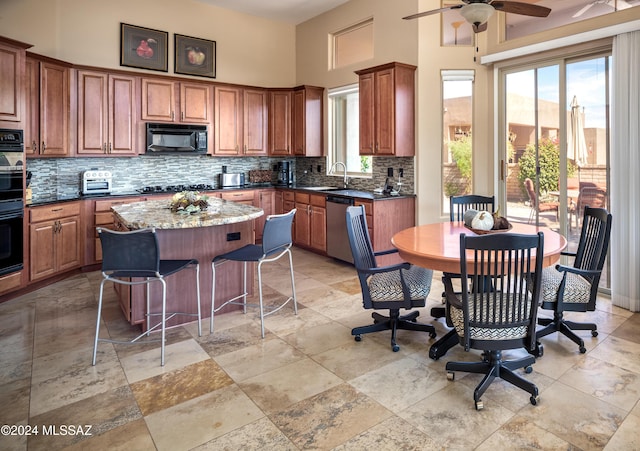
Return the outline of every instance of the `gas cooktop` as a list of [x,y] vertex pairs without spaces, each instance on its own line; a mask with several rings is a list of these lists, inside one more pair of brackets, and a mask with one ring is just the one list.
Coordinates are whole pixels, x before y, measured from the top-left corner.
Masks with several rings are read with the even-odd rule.
[[195,185],[180,185],[158,186],[147,186],[137,190],[142,193],[166,193],[186,191],[208,191],[216,189],[212,185],[206,184],[199,184]]

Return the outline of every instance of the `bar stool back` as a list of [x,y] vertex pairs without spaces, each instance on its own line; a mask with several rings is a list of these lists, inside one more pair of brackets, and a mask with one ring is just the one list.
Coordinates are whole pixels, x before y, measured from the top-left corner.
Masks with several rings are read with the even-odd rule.
[[[161,260],[156,232],[153,228],[122,232],[101,228],[97,228],[102,248],[102,271],[103,279],[100,285],[100,289],[92,365],[96,364],[97,345],[99,341],[126,344],[136,343],[141,338],[157,328],[161,327],[161,366],[165,364],[165,331],[167,321],[177,315],[193,316],[198,318],[198,332],[201,336],[201,314],[199,272],[199,263],[197,259],[175,260]],[[104,287],[107,280],[117,284],[132,285],[146,284],[146,314],[147,330],[130,341],[121,341],[103,338],[99,338],[99,333],[103,301]],[[196,275],[197,313],[181,312],[167,312],[166,285],[165,277],[169,276],[189,267],[194,268]],[[150,303],[150,284],[154,282],[160,282],[162,286],[162,310],[158,313],[151,312]],[[151,327],[151,316],[161,316],[160,322]]]
[[[264,326],[264,317],[276,312],[285,306],[289,301],[293,301],[294,311],[297,316],[297,304],[294,279],[292,257],[290,249],[292,245],[292,222],[297,209],[292,209],[289,213],[278,215],[270,215],[266,218],[261,245],[249,244],[227,253],[216,256],[212,261],[212,304],[210,320],[210,331],[213,332],[214,314],[227,305],[242,305],[245,314],[247,306],[258,307],[260,312],[261,330],[262,339],[265,335]],[[272,307],[264,307],[263,302],[262,277],[262,264],[278,260],[285,255],[288,255],[292,291],[292,295],[279,305]],[[216,267],[227,261],[234,261],[243,262],[243,293],[226,301],[215,309]],[[257,262],[259,293],[259,305],[247,304],[247,262]]]

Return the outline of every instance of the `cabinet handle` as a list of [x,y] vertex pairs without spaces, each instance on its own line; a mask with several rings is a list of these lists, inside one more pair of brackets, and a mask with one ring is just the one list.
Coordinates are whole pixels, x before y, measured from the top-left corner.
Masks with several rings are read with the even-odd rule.
[[64,209],[62,208],[55,208],[50,211],[54,212],[61,211]]
[[44,141],[42,142],[42,146],[41,148],[44,153],[46,150],[46,145]]
[[379,144],[377,141],[375,145],[375,150],[378,151],[379,149]]
[[184,121],[184,112],[181,112],[181,120]]
[[244,147],[244,151],[246,154],[247,150],[247,146],[245,143]]
[[32,150],[35,152],[37,152],[38,148],[37,142],[34,139],[32,142]]
[[175,119],[175,115],[173,110],[171,113],[171,120],[173,121]]
[[112,144],[113,143],[109,142],[108,149],[108,153],[111,153],[112,149]]

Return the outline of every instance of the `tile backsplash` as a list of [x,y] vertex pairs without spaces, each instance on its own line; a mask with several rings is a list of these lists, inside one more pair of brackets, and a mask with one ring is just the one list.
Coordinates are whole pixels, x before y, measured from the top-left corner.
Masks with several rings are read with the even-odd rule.
[[[222,171],[222,167],[226,166],[228,173],[239,172],[245,173],[253,169],[271,169],[284,158],[260,157],[244,157],[240,158],[200,156],[141,156],[130,158],[75,158],[27,159],[27,168],[32,174],[31,185],[34,203],[43,199],[56,198],[61,199],[78,197],[81,187],[81,175],[84,170],[96,169],[112,171],[113,177],[113,194],[131,194],[146,186],[156,186],[206,184],[218,187],[218,176]],[[395,182],[400,168],[404,170],[402,193],[414,193],[414,161],[413,157],[373,157],[373,178],[352,178],[349,188],[367,190],[372,190],[383,185],[387,175],[387,168],[394,168]],[[309,158],[300,157],[285,159],[293,162],[296,183],[300,185],[324,185],[339,186],[342,182],[339,170],[336,176],[326,175],[326,157]],[[273,182],[276,175],[274,171]]]

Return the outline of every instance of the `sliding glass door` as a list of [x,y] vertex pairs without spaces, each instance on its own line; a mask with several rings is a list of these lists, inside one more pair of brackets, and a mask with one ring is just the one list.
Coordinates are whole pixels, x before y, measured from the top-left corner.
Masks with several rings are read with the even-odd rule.
[[[510,221],[544,225],[567,236],[569,251],[576,250],[578,242],[584,205],[608,208],[609,150],[609,84],[610,53],[563,59],[556,59],[525,67],[501,70],[501,128],[506,139],[501,144],[500,198]],[[601,286],[608,287],[608,278],[605,273]]]

